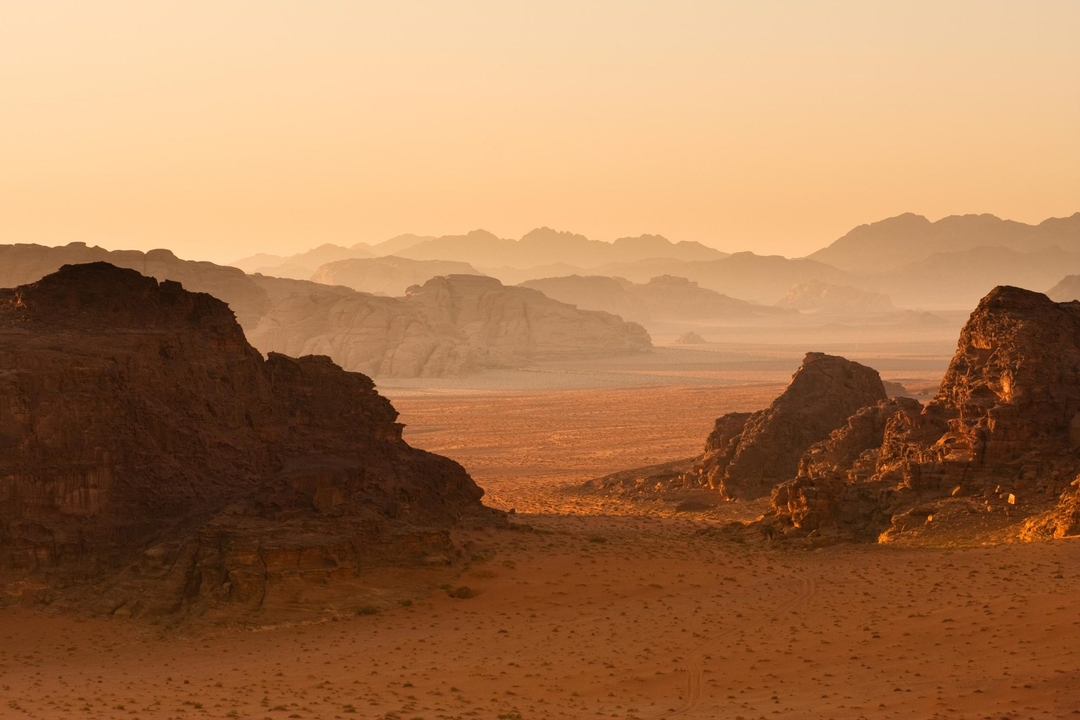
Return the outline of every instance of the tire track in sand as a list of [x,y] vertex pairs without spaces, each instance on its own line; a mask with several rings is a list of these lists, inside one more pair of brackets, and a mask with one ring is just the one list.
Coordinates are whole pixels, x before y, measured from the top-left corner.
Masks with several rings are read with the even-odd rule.
[[705,651],[715,642],[740,631],[753,630],[779,618],[783,614],[794,607],[809,600],[816,593],[816,586],[813,578],[807,578],[800,581],[801,589],[796,595],[776,608],[772,613],[748,625],[737,625],[706,640],[690,651],[684,664],[681,669],[685,669],[688,673],[686,698],[681,706],[656,716],[652,716],[653,720],[681,716],[695,709],[700,705],[702,697],[702,679]]

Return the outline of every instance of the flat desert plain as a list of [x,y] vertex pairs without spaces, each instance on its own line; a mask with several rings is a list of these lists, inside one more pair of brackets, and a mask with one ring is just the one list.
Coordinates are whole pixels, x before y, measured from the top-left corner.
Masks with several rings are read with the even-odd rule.
[[[1080,714],[1080,543],[1071,540],[1027,545],[835,546],[808,552],[739,544],[714,532],[718,522],[755,516],[761,505],[733,503],[706,514],[680,514],[665,506],[611,505],[566,494],[564,488],[604,473],[696,454],[718,413],[762,408],[783,389],[791,369],[715,373],[686,366],[661,378],[625,367],[623,381],[592,382],[589,390],[573,378],[501,385],[490,378],[436,388],[382,387],[402,413],[410,443],[459,459],[487,491],[489,504],[514,511],[514,529],[461,531],[458,537],[471,560],[453,577],[371,572],[372,588],[390,588],[368,614],[338,613],[329,605],[308,622],[255,617],[250,625],[103,620],[9,607],[0,616],[0,716],[7,718],[505,718],[1062,718]],[[892,378],[932,383],[934,372],[904,369]]]

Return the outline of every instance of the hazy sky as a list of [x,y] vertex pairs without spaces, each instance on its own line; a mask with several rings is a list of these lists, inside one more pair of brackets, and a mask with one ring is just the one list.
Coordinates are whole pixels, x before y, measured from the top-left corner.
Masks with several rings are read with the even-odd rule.
[[931,217],[982,211],[1029,222],[1080,211],[1080,1],[770,2],[611,1],[385,2],[140,2],[5,0],[0,5],[0,241],[56,244],[79,240],[115,248],[171,247],[183,257],[228,261],[257,251],[293,252],[326,242],[376,241],[404,232],[447,234],[482,227],[509,238],[543,224],[606,240],[649,232],[735,250],[801,255],[824,245],[857,224],[912,210]]

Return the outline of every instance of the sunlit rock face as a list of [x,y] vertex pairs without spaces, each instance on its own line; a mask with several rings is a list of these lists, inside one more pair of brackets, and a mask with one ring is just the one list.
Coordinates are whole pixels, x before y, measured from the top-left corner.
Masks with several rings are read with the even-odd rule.
[[402,440],[396,412],[365,375],[344,371],[325,357],[263,356],[248,343],[228,306],[215,298],[104,263],[69,266],[30,285],[0,292],[0,576],[45,602],[75,585],[92,584],[106,612],[159,613],[223,603],[262,604],[275,583],[300,575],[321,582],[374,563],[411,561],[450,544],[446,529],[463,516],[485,516],[480,490],[457,463],[410,447]]
[[997,287],[982,300],[961,333],[958,348],[935,398],[924,409],[898,399],[866,411],[804,456],[797,480],[778,487],[773,497],[776,518],[803,532],[828,529],[843,535],[888,540],[942,519],[961,505],[969,515],[1004,510],[1006,517],[1034,517],[1022,533],[1028,537],[1074,534],[1077,524],[1070,514],[1076,491],[1071,484],[1080,465],[1080,302],[1055,303],[1042,294],[1011,287]]

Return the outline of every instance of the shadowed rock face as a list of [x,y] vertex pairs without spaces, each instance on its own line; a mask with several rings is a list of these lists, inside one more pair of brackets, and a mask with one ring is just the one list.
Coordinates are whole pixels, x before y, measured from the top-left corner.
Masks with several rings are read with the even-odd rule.
[[717,427],[710,438],[703,466],[709,485],[719,489],[728,497],[752,498],[767,495],[776,484],[797,475],[800,457],[811,445],[824,439],[856,411],[886,398],[884,388],[877,372],[871,368],[842,358],[821,353],[808,353],[785,392],[766,409],[750,415],[736,436],[739,416],[726,416],[717,421]]
[[873,369],[841,357],[809,352],[786,390],[767,409],[752,413],[729,413],[717,419],[701,456],[655,466],[620,472],[590,481],[583,486],[583,491],[642,498],[649,496],[673,497],[679,493],[709,489],[720,499],[750,499],[767,497],[776,485],[797,476],[801,457],[814,444],[825,439],[860,409],[886,400],[886,394],[878,373]]
[[[1030,537],[1072,534],[1077,530],[1071,516],[1077,490],[1069,485],[1080,466],[1080,302],[1055,303],[1042,294],[1010,287],[997,287],[984,298],[961,333],[958,348],[935,398],[922,410],[898,399],[869,410],[804,456],[798,480],[779,487],[773,497],[775,516],[800,532],[827,529],[845,536],[888,540],[962,504],[968,513],[1000,512],[1001,517],[1037,516],[1024,532]],[[1041,515],[1063,490],[1059,510]],[[862,448],[856,457],[844,448]],[[876,432],[884,419],[880,442]]]
[[325,582],[380,563],[413,562],[431,552],[450,550],[447,528],[460,517],[488,514],[479,502],[482,492],[456,462],[411,448],[402,440],[396,412],[365,375],[345,372],[324,357],[290,358],[272,353],[266,361],[246,340],[229,307],[215,298],[103,263],[65,267],[33,284],[0,291],[0,571],[10,594],[51,602],[70,597],[70,586],[89,584],[95,611],[154,614],[234,604],[257,610],[285,580]]

